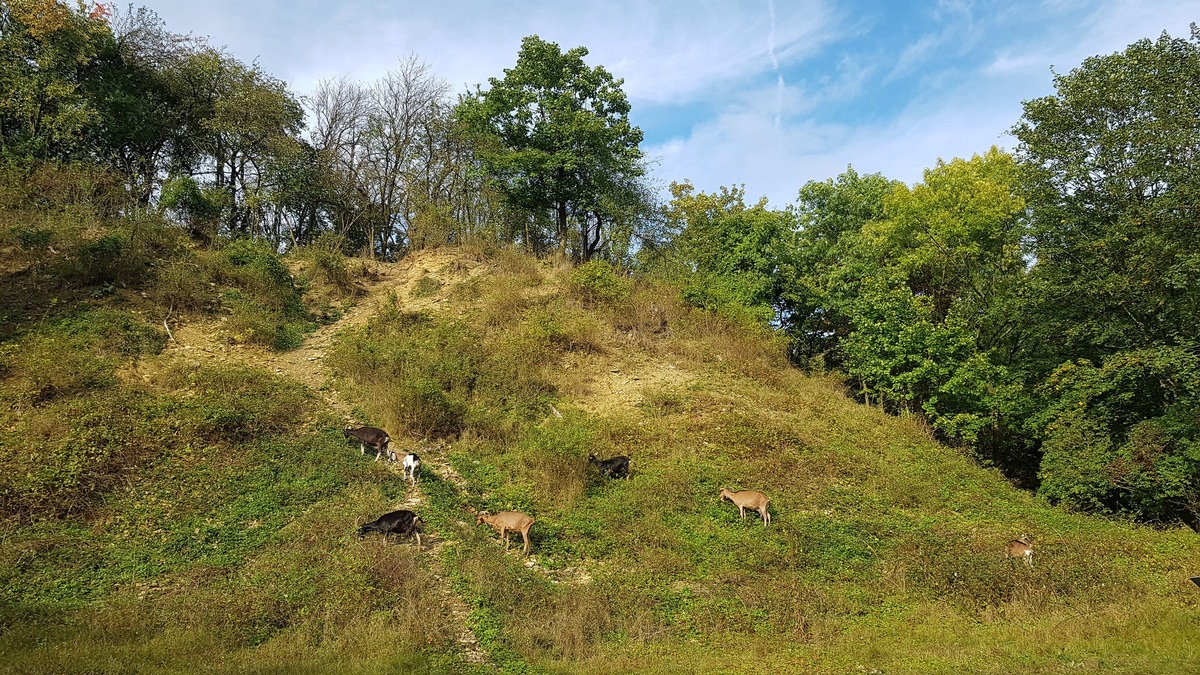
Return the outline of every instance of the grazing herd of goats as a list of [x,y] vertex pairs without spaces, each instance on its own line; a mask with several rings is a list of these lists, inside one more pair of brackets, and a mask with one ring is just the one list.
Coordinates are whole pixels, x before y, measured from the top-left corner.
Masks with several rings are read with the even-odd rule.
[[[397,510],[385,514],[359,528],[358,533],[360,538],[371,532],[378,532],[386,538],[391,534],[416,537],[417,547],[421,547],[420,529],[423,522],[419,515],[409,510]],[[529,530],[536,520],[520,511],[505,511],[492,515],[482,512],[476,516],[476,525],[486,523],[496,529],[508,550],[510,532],[520,532],[524,542],[523,552],[528,555],[530,548]],[[387,462],[394,463],[399,459],[389,448],[390,436],[379,428],[365,426],[357,429],[346,427],[342,434],[359,442],[361,454],[365,454],[368,446],[376,451],[376,461],[386,458]],[[769,499],[764,493],[753,490],[734,491],[722,488],[719,494],[719,501],[727,499],[738,507],[741,518],[745,519],[747,509],[759,513],[765,527],[773,521],[768,508]],[[629,478],[630,458],[624,455],[605,460],[598,459],[594,453],[588,459],[603,475],[613,478]],[[1022,560],[1032,568],[1033,542],[1029,534],[1009,542],[1004,549],[1004,558]],[[421,460],[416,453],[408,453],[402,459],[403,476],[415,487],[419,479]]]

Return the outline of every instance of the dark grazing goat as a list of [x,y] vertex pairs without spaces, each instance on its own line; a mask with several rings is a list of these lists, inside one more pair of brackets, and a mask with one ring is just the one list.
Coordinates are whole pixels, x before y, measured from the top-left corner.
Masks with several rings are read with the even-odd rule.
[[390,438],[386,432],[378,428],[367,426],[355,429],[348,426],[343,430],[344,437],[356,439],[360,444],[360,451],[365,455],[365,449],[368,445],[377,451],[376,460],[386,457],[391,463],[396,461],[395,454],[388,449]]
[[614,478],[628,478],[630,465],[630,458],[622,455],[605,460],[599,460],[595,454],[590,454],[588,461],[599,469],[602,474]]
[[389,535],[395,534],[402,535],[414,535],[417,541],[418,548],[421,548],[420,526],[424,523],[420,517],[410,510],[398,510],[386,514],[375,520],[360,527],[357,534],[361,538],[371,531],[382,533],[386,541]]

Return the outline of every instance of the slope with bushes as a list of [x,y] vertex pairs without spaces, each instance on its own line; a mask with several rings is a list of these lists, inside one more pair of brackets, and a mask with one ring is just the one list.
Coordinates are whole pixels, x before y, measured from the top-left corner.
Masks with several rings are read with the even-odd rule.
[[[1053,509],[936,442],[915,418],[896,418],[849,401],[836,378],[808,377],[789,367],[773,335],[685,305],[677,289],[622,274],[600,262],[578,267],[481,246],[417,253],[357,279],[369,295],[327,316],[332,323],[300,343],[315,360],[294,361],[243,340],[206,306],[177,303],[170,336],[160,329],[165,307],[150,284],[92,298],[87,293],[43,319],[29,306],[3,343],[3,534],[0,538],[0,667],[12,672],[251,670],[468,672],[997,672],[1018,667],[1035,671],[1190,672],[1200,663],[1194,639],[1200,596],[1188,581],[1200,548],[1192,532],[1137,527]],[[340,438],[343,411],[391,430],[398,450],[416,450],[427,462],[417,490]],[[426,550],[353,536],[357,523],[400,507],[417,509],[429,524]],[[473,523],[476,512],[521,509],[535,517],[532,556],[498,546],[492,529]],[[716,498],[721,486],[770,494],[773,524],[766,528]],[[586,463],[588,453],[633,457],[630,480],[603,481]],[[1000,554],[1005,541],[1027,531],[1037,539],[1034,568],[1008,564]],[[220,357],[187,348],[189,326],[218,334]],[[265,305],[270,295],[248,285],[244,295]]]

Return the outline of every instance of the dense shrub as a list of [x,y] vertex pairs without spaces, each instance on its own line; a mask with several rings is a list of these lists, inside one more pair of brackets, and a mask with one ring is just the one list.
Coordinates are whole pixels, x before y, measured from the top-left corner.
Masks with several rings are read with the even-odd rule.
[[587,302],[597,302],[614,301],[628,296],[630,289],[630,284],[628,280],[618,276],[617,272],[612,265],[602,260],[593,260],[577,267],[571,275],[571,285],[572,291]]

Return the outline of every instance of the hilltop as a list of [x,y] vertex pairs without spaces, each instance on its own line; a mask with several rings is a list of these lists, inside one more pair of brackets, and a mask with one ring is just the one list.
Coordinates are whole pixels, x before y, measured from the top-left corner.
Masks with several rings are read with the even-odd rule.
[[[481,245],[415,251],[396,263],[276,255],[235,248],[194,258],[198,286],[124,288],[41,303],[37,292],[14,304],[3,347],[0,492],[5,518],[0,545],[0,666],[7,672],[664,672],[1193,672],[1200,667],[1200,594],[1186,578],[1199,572],[1200,542],[1192,531],[1135,526],[1054,509],[957,450],[937,443],[917,417],[896,417],[850,400],[837,377],[808,375],[788,365],[777,337],[684,304],[677,289],[593,262],[581,267]],[[387,428],[398,453],[419,452],[426,466],[418,488],[341,437],[349,422]],[[354,536],[356,526],[396,507],[417,510],[428,523],[424,548]],[[534,515],[531,556],[503,548],[474,514],[510,509]],[[770,496],[773,524],[768,528],[716,499],[721,487],[762,490]],[[629,480],[603,480],[586,463],[590,453],[633,458]],[[1032,569],[1003,560],[1003,544],[1024,532],[1036,538]],[[12,263],[5,270],[8,290],[29,279],[29,267]],[[302,279],[298,310],[283,290]],[[266,329],[266,306],[284,319]]]

